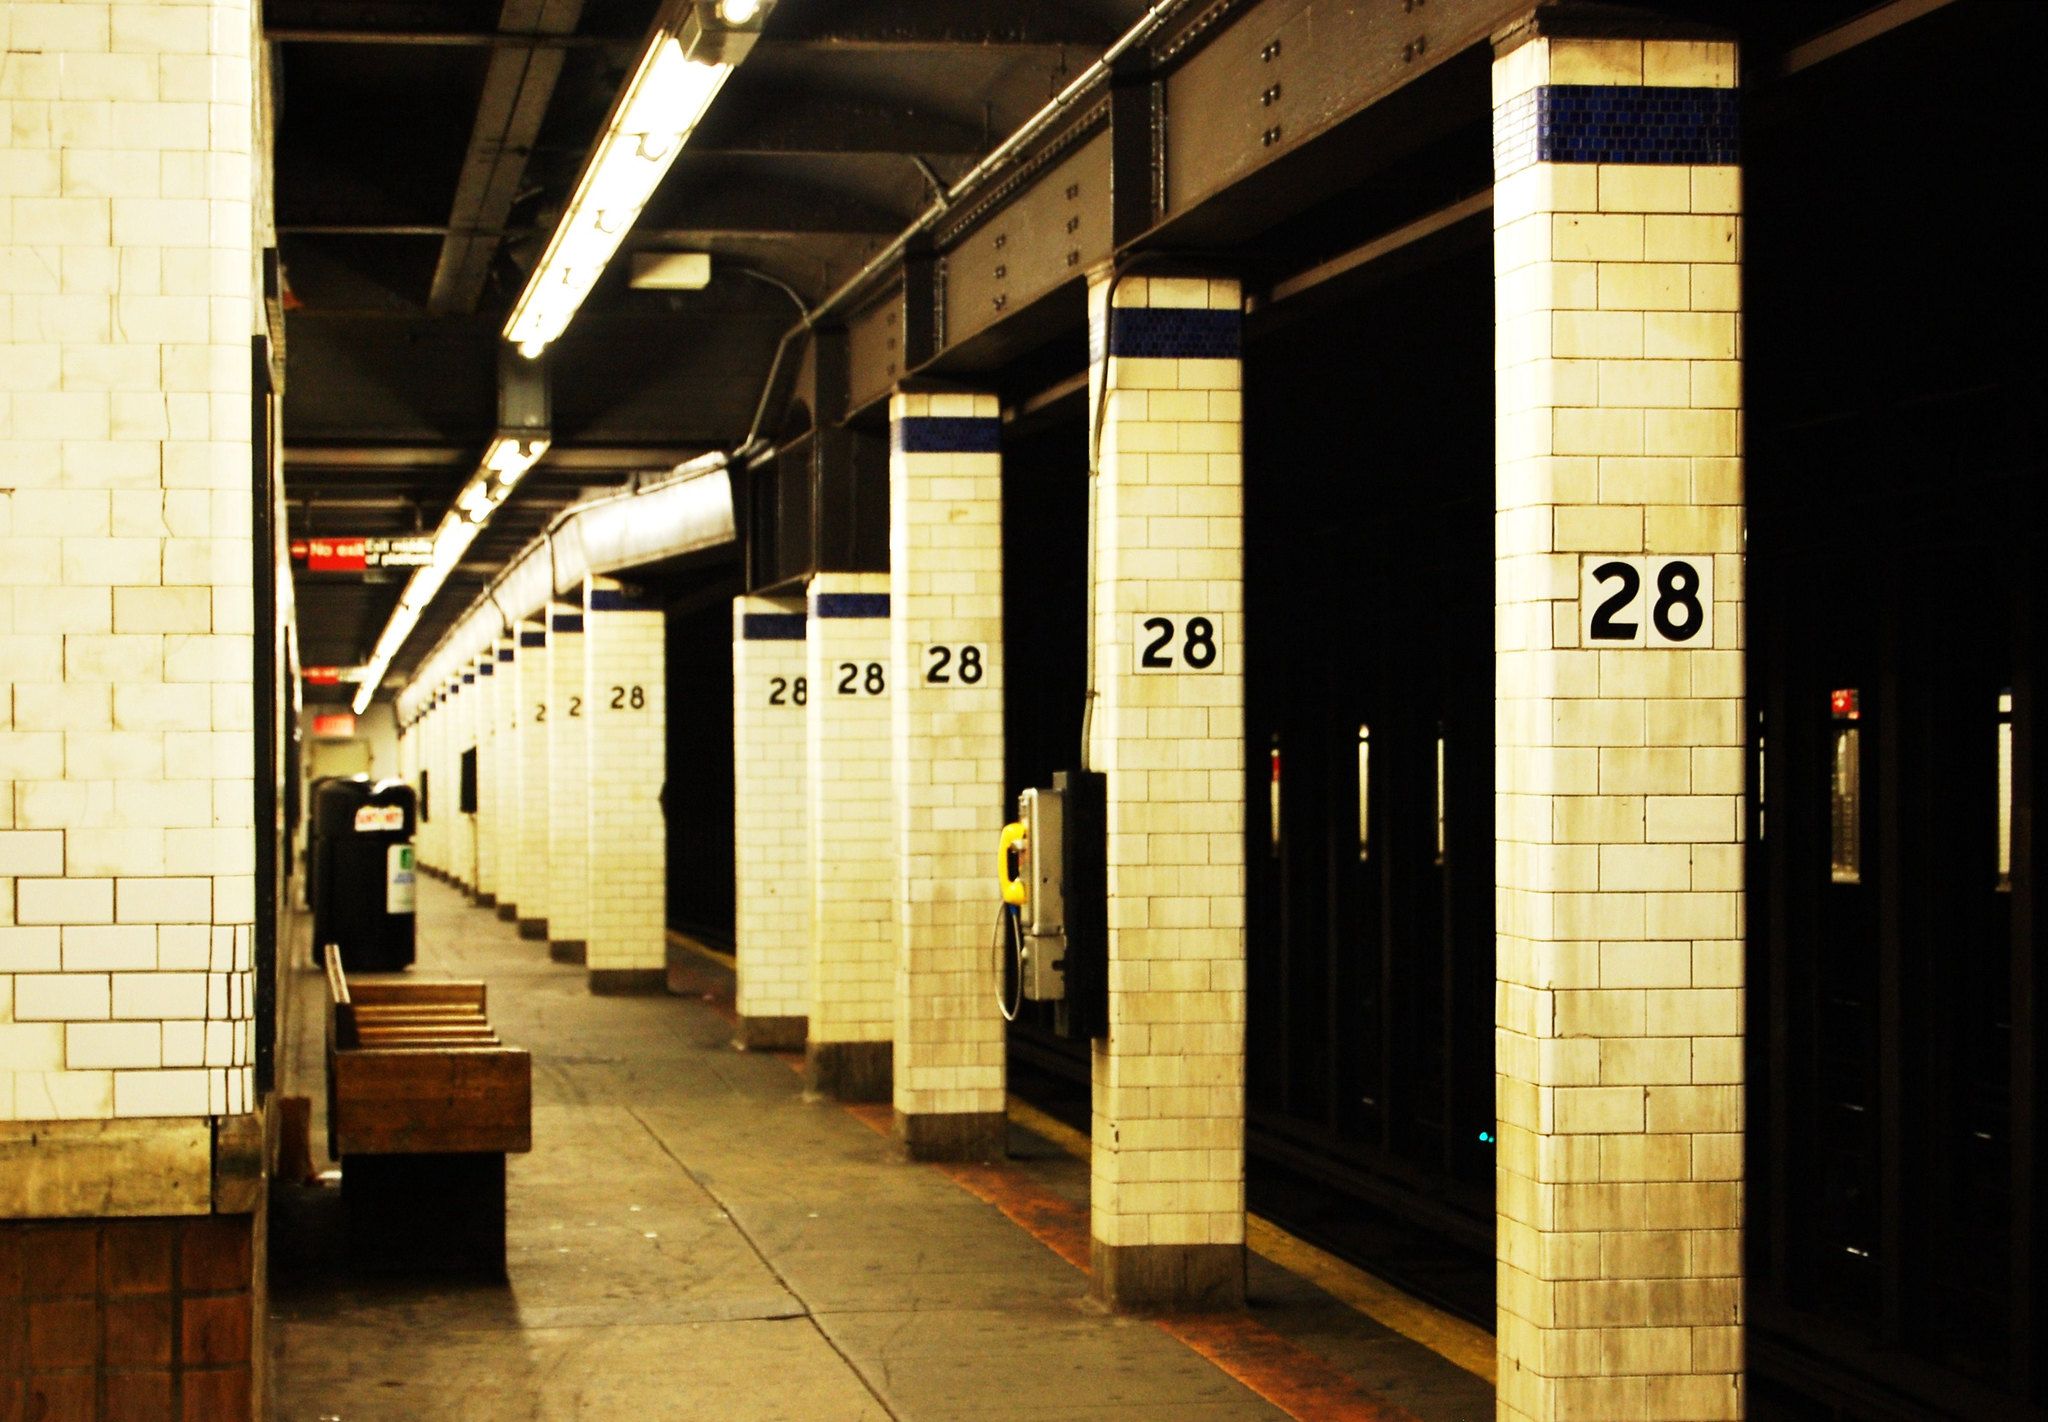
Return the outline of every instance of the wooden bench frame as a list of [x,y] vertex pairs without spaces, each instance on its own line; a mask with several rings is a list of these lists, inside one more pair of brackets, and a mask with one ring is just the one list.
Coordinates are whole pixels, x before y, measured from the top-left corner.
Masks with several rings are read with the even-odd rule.
[[348,981],[335,948],[326,955],[328,1132],[330,1153],[341,1165],[351,1253],[358,1263],[381,1269],[473,1272],[504,1276],[504,1155],[531,1150],[531,1059],[526,1050],[504,1046],[488,1022],[482,981]]

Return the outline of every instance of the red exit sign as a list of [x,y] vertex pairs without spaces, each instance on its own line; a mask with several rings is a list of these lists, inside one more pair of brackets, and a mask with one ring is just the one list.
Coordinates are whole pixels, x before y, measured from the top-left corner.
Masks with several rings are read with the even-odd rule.
[[312,735],[318,739],[348,739],[355,737],[357,725],[356,717],[350,712],[333,712],[314,714],[311,725]]
[[294,561],[303,561],[310,572],[361,572],[367,568],[366,540],[362,539],[308,538],[293,541],[291,551]]

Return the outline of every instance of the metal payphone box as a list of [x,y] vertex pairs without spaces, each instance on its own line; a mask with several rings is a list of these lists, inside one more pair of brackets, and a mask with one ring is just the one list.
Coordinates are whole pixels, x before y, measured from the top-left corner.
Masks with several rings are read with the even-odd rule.
[[1057,1001],[1065,997],[1064,796],[1060,789],[1030,788],[1020,794],[1019,817],[1025,828],[1021,869],[1025,895],[1021,910],[1019,968],[1022,996],[1034,1001]]

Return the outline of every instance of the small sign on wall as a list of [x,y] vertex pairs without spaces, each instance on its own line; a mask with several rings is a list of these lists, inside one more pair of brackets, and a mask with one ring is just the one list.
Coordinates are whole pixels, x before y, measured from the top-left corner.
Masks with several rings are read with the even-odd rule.
[[1133,672],[1143,674],[1221,672],[1224,660],[1220,617],[1208,613],[1135,613],[1132,626]]
[[382,806],[369,805],[360,807],[354,812],[353,829],[359,833],[372,833],[402,831],[405,825],[405,809],[400,805]]
[[1582,561],[1580,610],[1582,644],[1594,648],[1648,647],[1707,648],[1713,644],[1713,555],[1649,556],[1616,554],[1585,556]]
[[922,669],[922,680],[925,685],[940,687],[980,685],[984,679],[988,664],[988,650],[983,644],[931,644],[917,649],[917,660]]
[[351,739],[357,734],[357,718],[351,713],[347,712],[315,713],[311,723],[311,733],[315,739]]
[[416,875],[413,845],[408,844],[394,844],[387,848],[387,885],[386,914],[410,914],[416,911]]

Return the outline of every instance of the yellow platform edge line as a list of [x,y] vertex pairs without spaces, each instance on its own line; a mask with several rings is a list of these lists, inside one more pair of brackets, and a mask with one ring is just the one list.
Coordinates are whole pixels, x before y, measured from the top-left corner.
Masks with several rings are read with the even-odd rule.
[[[1497,1382],[1497,1346],[1493,1334],[1448,1314],[1295,1236],[1262,1217],[1247,1214],[1247,1244],[1255,1253],[1305,1280],[1374,1321],[1491,1384]],[[1086,1135],[1012,1095],[1007,1115],[1014,1124],[1041,1136],[1071,1155],[1086,1159],[1091,1145]]]
[[734,954],[715,949],[675,930],[665,930],[666,941],[669,945],[685,950],[727,969],[735,969],[736,959]]

